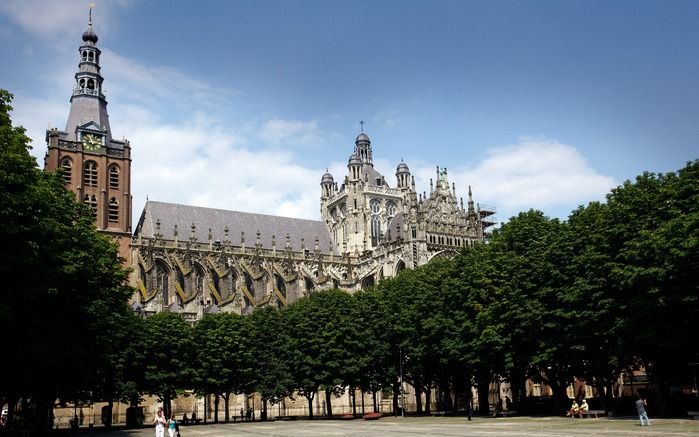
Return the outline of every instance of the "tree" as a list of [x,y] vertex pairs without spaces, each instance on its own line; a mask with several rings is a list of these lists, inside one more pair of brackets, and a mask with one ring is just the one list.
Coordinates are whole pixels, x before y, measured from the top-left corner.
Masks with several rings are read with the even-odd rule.
[[74,194],[65,189],[59,176],[42,172],[29,152],[29,141],[22,127],[13,127],[10,117],[12,94],[0,89],[0,242],[0,273],[7,281],[0,304],[0,331],[3,335],[5,349],[14,352],[0,361],[4,383],[0,389],[0,402],[10,404],[10,415],[19,399],[34,407],[22,409],[27,418],[37,428],[50,428],[52,423],[51,409],[56,398],[71,399],[86,398],[111,380],[109,358],[117,351],[118,343],[112,335],[128,312],[126,301],[133,291],[127,286],[127,272],[123,267],[116,245],[107,237],[97,232],[89,209],[75,201]]
[[294,334],[289,336],[290,363],[294,363],[290,372],[295,386],[301,395],[307,398],[309,407],[309,417],[313,417],[313,401],[315,394],[321,387],[325,387],[327,414],[332,414],[331,400],[336,387],[340,386],[344,378],[345,367],[354,351],[347,346],[355,342],[349,341],[355,334],[349,317],[352,313],[352,299],[348,293],[338,290],[327,290],[296,301],[284,311],[284,321],[288,329],[292,329]]
[[179,314],[168,312],[161,312],[150,317],[145,321],[146,331],[144,342],[144,349],[147,355],[144,378],[144,388],[146,392],[156,395],[163,403],[165,413],[168,418],[171,411],[171,400],[177,396],[177,392],[191,387],[196,376],[195,370],[191,367],[194,363],[193,354],[192,328]]
[[290,373],[293,366],[288,348],[290,341],[290,333],[280,311],[273,307],[269,306],[256,309],[249,317],[249,329],[247,333],[249,358],[248,368],[249,368],[246,392],[256,392],[260,394],[263,406],[262,417],[264,421],[268,418],[267,411],[268,402],[273,405],[282,401],[284,397],[289,396],[294,388]]

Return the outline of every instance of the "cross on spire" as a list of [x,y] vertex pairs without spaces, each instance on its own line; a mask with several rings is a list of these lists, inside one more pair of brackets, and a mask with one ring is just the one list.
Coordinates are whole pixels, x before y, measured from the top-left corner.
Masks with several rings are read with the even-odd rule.
[[365,122],[362,120],[360,120],[360,127],[362,133],[363,131],[363,126]]

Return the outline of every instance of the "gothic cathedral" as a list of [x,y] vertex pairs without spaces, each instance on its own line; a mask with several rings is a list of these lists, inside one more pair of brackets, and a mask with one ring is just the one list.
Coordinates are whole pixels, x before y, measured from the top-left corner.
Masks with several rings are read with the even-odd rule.
[[320,200],[321,220],[307,220],[152,201],[147,201],[133,232],[131,227],[130,146],[128,140],[114,140],[110,128],[100,66],[100,52],[91,19],[83,35],[68,120],[64,131],[49,127],[46,136],[48,147],[44,165],[47,171],[61,170],[67,187],[92,209],[97,228],[118,240],[122,255],[133,269],[131,281],[136,290],[131,307],[145,316],[161,311],[178,312],[187,320],[198,320],[206,314],[224,311],[245,314],[260,306],[271,305],[282,307],[298,299],[323,289],[340,288],[351,292],[371,286],[383,278],[396,276],[402,269],[424,265],[436,256],[453,254],[463,248],[485,241],[487,227],[494,225],[493,210],[475,205],[469,186],[467,204],[457,198],[456,187],[448,182],[447,169],[437,167],[436,182],[430,181],[430,192],[417,193],[408,165],[402,162],[397,165],[394,184],[374,168],[371,142],[366,132],[359,133],[347,165],[347,175],[338,182],[327,171],[320,179]]

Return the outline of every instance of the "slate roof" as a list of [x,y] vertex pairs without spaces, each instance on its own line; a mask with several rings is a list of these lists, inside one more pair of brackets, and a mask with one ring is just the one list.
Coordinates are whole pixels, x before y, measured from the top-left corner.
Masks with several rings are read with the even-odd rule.
[[[272,236],[275,235],[276,250],[284,250],[288,232],[292,250],[301,252],[301,239],[304,239],[305,248],[310,251],[314,250],[316,236],[319,241],[319,248],[322,253],[329,253],[331,237],[325,224],[321,221],[302,219],[209,208],[153,201],[147,201],[134,234],[136,236],[140,235],[144,238],[154,238],[156,230],[156,222],[160,219],[160,232],[165,240],[174,240],[174,225],[178,226],[178,237],[180,241],[187,241],[191,234],[192,222],[196,225],[195,234],[199,242],[208,242],[208,230],[211,229],[213,240],[224,241],[224,228],[228,225],[231,245],[240,246],[241,232],[245,232],[245,247],[254,247],[256,240],[256,232],[260,230],[260,242],[263,248],[272,250]],[[334,247],[332,253],[337,253]]]

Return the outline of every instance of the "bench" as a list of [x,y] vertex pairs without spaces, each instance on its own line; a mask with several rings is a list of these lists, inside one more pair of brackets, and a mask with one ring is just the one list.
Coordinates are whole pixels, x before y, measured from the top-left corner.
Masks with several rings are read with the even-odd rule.
[[689,416],[694,420],[699,420],[699,411],[688,411],[688,416]]
[[586,418],[590,418],[593,414],[595,418],[598,418],[599,415],[604,415],[606,414],[606,410],[595,410],[591,409],[584,413],[583,413]]

